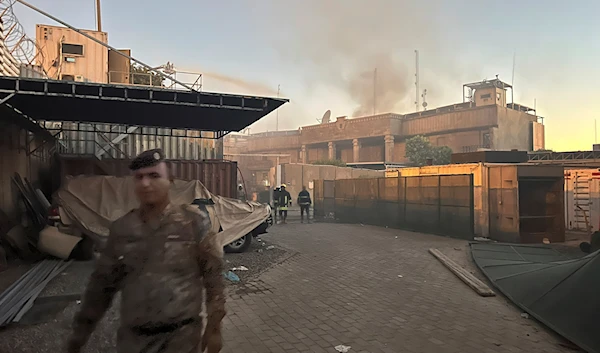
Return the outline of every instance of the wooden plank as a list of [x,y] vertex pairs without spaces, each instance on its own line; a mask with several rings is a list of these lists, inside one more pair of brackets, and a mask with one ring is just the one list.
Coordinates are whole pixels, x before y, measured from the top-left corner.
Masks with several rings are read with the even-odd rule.
[[442,253],[437,249],[429,249],[429,253],[435,257],[446,267],[467,285],[472,288],[475,292],[481,296],[486,297],[491,297],[496,295],[494,291],[488,287],[488,286],[466,270],[454,262]]

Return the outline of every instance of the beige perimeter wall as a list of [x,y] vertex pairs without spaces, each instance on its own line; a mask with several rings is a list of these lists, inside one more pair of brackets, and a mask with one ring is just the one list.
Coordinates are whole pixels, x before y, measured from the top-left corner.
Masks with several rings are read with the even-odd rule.
[[[383,171],[345,167],[339,167],[323,165],[297,164],[285,164],[281,166],[281,180],[288,186],[287,189],[290,193],[293,199],[293,206],[296,206],[295,201],[304,184],[313,198],[312,182],[315,180],[328,180],[349,179],[365,177],[372,178],[383,177],[385,176]],[[273,171],[272,175],[276,174]]]

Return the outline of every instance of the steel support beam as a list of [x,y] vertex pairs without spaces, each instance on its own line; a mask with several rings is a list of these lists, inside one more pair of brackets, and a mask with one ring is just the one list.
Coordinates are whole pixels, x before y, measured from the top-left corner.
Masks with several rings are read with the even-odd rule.
[[110,145],[116,145],[136,130],[139,128],[136,126],[132,126],[127,128],[127,132],[119,135],[108,143],[103,147],[101,147],[102,149],[96,153],[96,157],[100,159],[105,152],[106,152],[104,147],[108,147]]

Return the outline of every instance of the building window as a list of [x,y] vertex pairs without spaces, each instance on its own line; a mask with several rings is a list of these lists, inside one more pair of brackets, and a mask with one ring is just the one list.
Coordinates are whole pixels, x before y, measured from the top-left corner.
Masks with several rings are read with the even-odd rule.
[[500,102],[501,98],[501,94],[500,93],[496,93],[497,101]]
[[62,54],[64,54],[82,56],[84,55],[84,52],[83,45],[77,44],[73,44],[63,43],[62,42],[61,47]]
[[487,99],[491,98],[491,94],[489,93],[487,94],[483,94],[479,97],[482,99]]

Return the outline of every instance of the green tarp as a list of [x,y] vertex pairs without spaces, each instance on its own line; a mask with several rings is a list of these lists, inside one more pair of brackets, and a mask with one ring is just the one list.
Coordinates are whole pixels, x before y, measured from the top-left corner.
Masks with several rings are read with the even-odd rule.
[[581,257],[584,254],[560,252],[549,246],[504,244],[494,243],[471,243],[471,250],[474,261],[491,282],[507,297],[529,314],[564,337],[590,353],[600,353],[600,251]]

